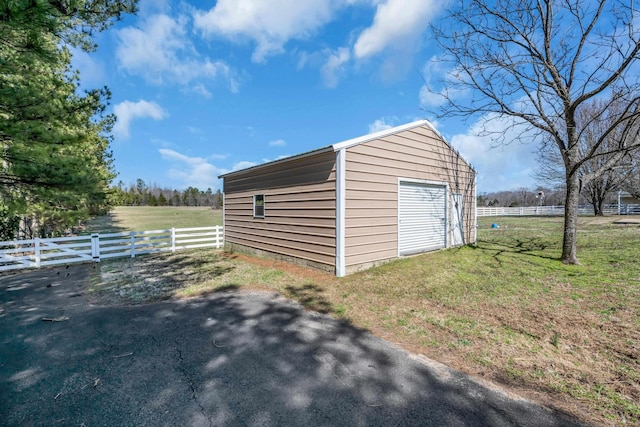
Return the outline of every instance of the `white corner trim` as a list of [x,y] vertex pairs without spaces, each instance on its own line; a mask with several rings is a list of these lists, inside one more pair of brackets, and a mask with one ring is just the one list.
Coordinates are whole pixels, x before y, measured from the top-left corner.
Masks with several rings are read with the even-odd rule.
[[333,149],[337,152],[340,150],[352,147],[359,144],[384,137],[403,131],[426,125],[433,129],[435,129],[428,120],[419,120],[414,122],[409,123],[370,134],[333,144]]
[[474,192],[473,197],[474,219],[474,244],[477,244],[478,223],[477,200],[477,172],[474,176]]
[[336,277],[344,277],[346,273],[345,235],[346,207],[346,149],[337,150],[336,163],[336,266]]

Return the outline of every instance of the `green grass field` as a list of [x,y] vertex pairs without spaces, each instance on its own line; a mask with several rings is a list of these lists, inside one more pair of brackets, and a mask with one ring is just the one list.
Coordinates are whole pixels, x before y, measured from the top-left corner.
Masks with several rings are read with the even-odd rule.
[[98,232],[139,231],[161,229],[199,227],[222,225],[222,210],[214,210],[209,207],[130,207],[115,207],[109,215],[94,218],[87,224],[86,232]]
[[[185,297],[238,288],[272,290],[299,301],[308,308],[332,314],[407,348],[459,369],[510,386],[518,393],[575,414],[584,420],[600,425],[640,425],[640,227],[636,225],[616,225],[613,218],[580,217],[578,252],[582,265],[564,265],[560,261],[563,218],[536,217],[530,218],[505,217],[501,218],[481,218],[477,244],[402,259],[339,279],[330,275],[280,262],[212,251],[195,251],[102,263],[90,291],[95,298],[117,303],[134,303],[174,297]],[[499,224],[499,228],[491,229],[491,223]]]

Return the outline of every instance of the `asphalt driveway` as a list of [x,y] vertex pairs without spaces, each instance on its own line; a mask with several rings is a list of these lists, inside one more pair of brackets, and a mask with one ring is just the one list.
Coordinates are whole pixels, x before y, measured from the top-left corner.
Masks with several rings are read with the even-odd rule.
[[225,292],[198,299],[133,306],[93,307],[84,296],[84,286],[93,266],[85,265],[0,276],[0,423],[9,426],[118,426],[122,425],[231,426],[569,426],[581,424],[566,415],[539,406],[493,387],[486,387],[464,375],[422,357],[416,356],[352,326],[322,315],[306,312],[298,305],[272,293]]

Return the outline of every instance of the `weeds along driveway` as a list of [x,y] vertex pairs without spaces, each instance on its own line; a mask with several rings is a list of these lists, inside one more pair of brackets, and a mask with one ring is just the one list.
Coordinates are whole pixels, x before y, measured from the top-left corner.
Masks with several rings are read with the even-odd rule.
[[404,351],[365,332],[325,316],[305,311],[300,306],[271,293],[222,292],[203,298],[133,306],[92,307],[82,294],[93,265],[78,266],[0,276],[0,420],[7,426],[44,425],[112,426],[116,425],[247,426],[320,425],[334,426],[451,425],[521,425],[570,426],[579,424],[570,418],[474,381],[457,372]]

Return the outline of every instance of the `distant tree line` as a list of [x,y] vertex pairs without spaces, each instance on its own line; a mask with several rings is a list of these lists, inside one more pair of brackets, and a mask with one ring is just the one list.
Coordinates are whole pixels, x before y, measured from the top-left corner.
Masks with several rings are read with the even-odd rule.
[[[477,205],[480,207],[519,207],[542,206],[560,206],[564,205],[566,194],[564,187],[551,188],[540,186],[532,188],[521,187],[517,189],[493,192],[481,193],[477,195]],[[594,206],[594,215],[602,215],[602,211],[603,204],[608,204],[617,203],[617,192],[620,187],[616,187],[604,193],[595,205],[594,205],[590,188],[584,188],[581,197],[581,204],[589,204]]]
[[154,184],[147,184],[143,179],[137,179],[136,182],[127,186],[121,181],[110,189],[110,198],[112,206],[189,206],[194,207],[205,206],[217,209],[221,208],[223,204],[223,196],[220,190],[213,192],[211,188],[207,188],[205,191],[190,186],[183,190],[172,189],[168,188],[162,188]]
[[562,188],[552,189],[543,187],[529,188],[521,187],[517,189],[485,193],[478,194],[477,199],[477,205],[480,207],[515,207],[545,205],[562,205],[564,202],[565,193]]

